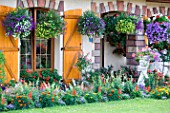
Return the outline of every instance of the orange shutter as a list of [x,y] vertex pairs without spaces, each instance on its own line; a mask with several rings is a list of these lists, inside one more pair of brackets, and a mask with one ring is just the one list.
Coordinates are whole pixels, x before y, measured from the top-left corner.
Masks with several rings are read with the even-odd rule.
[[7,82],[9,82],[13,77],[17,82],[18,78],[18,40],[16,40],[12,37],[7,37],[5,34],[5,30],[3,26],[2,27],[2,22],[7,13],[15,9],[10,7],[4,6],[0,6],[0,50],[3,51],[3,52],[5,56],[6,61],[5,65],[6,81]]
[[78,32],[77,23],[79,18],[82,14],[82,10],[80,9],[76,9],[78,10],[70,10],[65,12],[64,14],[65,18],[64,19],[66,23],[66,30],[64,36],[64,73],[63,77],[65,82],[67,83],[71,82],[72,79],[79,79],[80,77],[80,73],[75,65],[75,64],[77,61],[78,55],[80,54],[81,50],[82,37],[80,33]]

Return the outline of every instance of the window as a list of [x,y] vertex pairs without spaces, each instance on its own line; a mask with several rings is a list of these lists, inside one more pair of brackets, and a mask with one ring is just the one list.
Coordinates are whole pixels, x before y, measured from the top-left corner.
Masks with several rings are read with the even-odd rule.
[[[27,68],[33,71],[40,71],[44,69],[53,69],[54,67],[54,39],[40,39],[36,38],[35,33],[35,28],[32,33],[27,38],[23,39],[21,39],[21,50],[20,54],[21,58],[21,69]],[[45,9],[31,8],[30,11],[33,16],[33,17],[35,24],[37,20],[40,16],[42,12],[43,13],[49,9]]]

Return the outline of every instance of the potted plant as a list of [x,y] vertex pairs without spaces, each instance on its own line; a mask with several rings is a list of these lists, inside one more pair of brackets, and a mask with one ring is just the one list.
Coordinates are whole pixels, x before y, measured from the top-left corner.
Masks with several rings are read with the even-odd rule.
[[33,20],[28,10],[26,9],[17,8],[17,9],[7,14],[4,21],[3,22],[3,26],[5,27],[6,35],[9,36],[13,36],[15,38],[25,38],[30,34],[33,27]]
[[95,36],[101,36],[104,32],[105,28],[105,24],[104,20],[101,19],[94,14],[94,12],[90,11],[85,11],[81,17],[80,18],[78,22],[78,31],[81,33],[79,34],[86,35],[89,37],[89,41],[92,42],[91,38]]
[[42,13],[40,18],[38,20],[38,24],[37,22],[35,33],[36,31],[36,37],[38,38],[42,38],[47,39],[57,37],[62,33],[63,33],[63,30],[65,25],[64,20],[53,10],[51,10],[46,13]]
[[107,40],[111,45],[116,47],[116,49],[112,52],[114,53],[121,54],[125,56],[126,52],[126,35],[129,34],[133,34],[138,23],[138,18],[135,16],[130,16],[124,13],[117,14],[117,13],[112,16],[108,16],[104,17],[104,20],[106,24],[105,31],[105,36]]

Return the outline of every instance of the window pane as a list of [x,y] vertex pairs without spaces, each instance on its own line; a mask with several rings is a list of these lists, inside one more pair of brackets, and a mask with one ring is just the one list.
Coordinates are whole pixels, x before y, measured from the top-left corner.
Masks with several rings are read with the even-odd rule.
[[28,69],[32,69],[32,48],[31,37],[29,36],[26,38],[21,39],[21,53],[20,51],[21,57],[21,69],[24,69],[24,67]]
[[36,55],[36,68],[39,69],[40,69],[41,63],[41,59],[40,55]]
[[47,68],[51,68],[51,55],[47,55]]
[[51,39],[46,40],[48,39],[36,39],[36,51],[37,61],[36,59],[37,63],[36,65],[37,69],[51,68],[51,45],[52,47],[51,43]]

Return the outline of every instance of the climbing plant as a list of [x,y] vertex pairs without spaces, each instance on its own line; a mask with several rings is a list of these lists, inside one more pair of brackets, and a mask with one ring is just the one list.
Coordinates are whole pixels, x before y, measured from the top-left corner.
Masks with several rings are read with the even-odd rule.
[[5,60],[4,54],[0,51],[0,84],[2,84],[4,82],[5,72],[4,70]]

